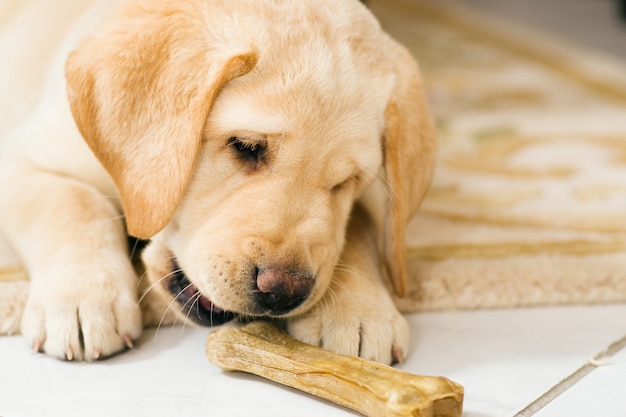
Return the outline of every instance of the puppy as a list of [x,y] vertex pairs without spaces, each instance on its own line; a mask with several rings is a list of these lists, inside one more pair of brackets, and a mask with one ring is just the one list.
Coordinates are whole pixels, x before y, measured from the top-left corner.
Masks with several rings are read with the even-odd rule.
[[[131,0],[117,5],[108,14],[109,1],[96,2],[62,45],[58,70],[53,70],[39,104],[28,120],[2,141],[0,156],[0,227],[21,258],[31,277],[31,289],[20,328],[35,350],[69,360],[95,360],[131,347],[142,331],[142,320],[137,298],[137,277],[130,260],[126,234],[151,241],[142,255],[153,292],[160,295],[181,318],[201,324],[220,324],[234,316],[282,319],[289,333],[299,340],[338,352],[388,363],[401,360],[408,350],[409,326],[392,302],[391,287],[401,296],[406,290],[404,226],[418,207],[430,183],[436,145],[418,68],[409,53],[382,31],[375,19],[358,0]],[[86,29],[90,33],[75,45]]]

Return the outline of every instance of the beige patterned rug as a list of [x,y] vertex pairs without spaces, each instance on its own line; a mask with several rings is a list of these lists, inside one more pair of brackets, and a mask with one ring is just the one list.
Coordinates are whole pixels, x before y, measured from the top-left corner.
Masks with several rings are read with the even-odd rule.
[[[370,5],[388,31],[411,49],[421,63],[440,133],[441,154],[434,184],[421,213],[408,229],[410,270],[416,278],[407,298],[397,302],[406,311],[441,309],[470,309],[574,303],[601,303],[626,301],[626,67],[556,43],[535,33],[524,32],[462,10],[442,8],[441,2],[412,0],[379,0]],[[26,276],[9,250],[0,240],[0,305],[13,304],[18,310],[0,312],[0,333],[14,330],[20,305],[15,299],[24,300],[27,289]]]
[[488,308],[574,303],[600,303],[626,301],[626,66],[530,32],[459,9],[443,8],[440,1],[388,0],[371,5],[391,34],[409,47],[421,63],[439,128],[441,148],[440,159],[434,184],[421,213],[409,229],[410,270],[418,277],[408,299],[399,301],[406,310]]

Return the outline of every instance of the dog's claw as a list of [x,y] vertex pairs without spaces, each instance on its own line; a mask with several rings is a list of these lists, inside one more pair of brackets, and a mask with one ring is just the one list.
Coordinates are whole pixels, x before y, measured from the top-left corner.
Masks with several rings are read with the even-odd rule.
[[403,364],[404,362],[404,356],[403,351],[399,348],[393,348],[392,351],[392,360],[393,364]]
[[66,359],[66,360],[71,361],[74,359],[74,355],[72,349],[70,348],[68,348],[65,353]]
[[32,348],[35,353],[37,353],[41,352],[42,342],[39,340],[37,340],[33,343]]
[[101,356],[102,355],[101,350],[94,350],[93,357],[95,360],[99,360]]
[[134,348],[134,344],[131,336],[129,335],[125,335],[124,338],[125,345],[130,349],[132,349]]

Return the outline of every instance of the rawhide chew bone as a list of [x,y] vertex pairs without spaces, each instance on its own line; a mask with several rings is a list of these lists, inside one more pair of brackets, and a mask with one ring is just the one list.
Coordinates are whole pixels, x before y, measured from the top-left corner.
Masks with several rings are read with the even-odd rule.
[[444,377],[418,376],[364,359],[337,354],[296,341],[269,323],[257,321],[241,327],[224,327],[209,334],[206,345],[207,356],[210,361],[225,370],[242,371],[258,375],[331,401],[359,412],[370,417],[461,417],[464,388]]

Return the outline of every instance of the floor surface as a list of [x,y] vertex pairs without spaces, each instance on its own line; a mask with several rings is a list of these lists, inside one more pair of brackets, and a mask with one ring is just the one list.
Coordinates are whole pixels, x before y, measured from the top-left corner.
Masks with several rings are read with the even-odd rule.
[[[164,328],[147,331],[135,349],[107,360],[90,364],[64,362],[32,352],[20,336],[0,338],[0,417],[76,416],[159,417],[184,416],[328,417],[358,415],[345,409],[257,377],[239,373],[226,373],[208,362],[204,353],[204,341],[210,329]],[[590,361],[593,357],[626,334],[626,305],[595,307],[568,307],[486,311],[413,314],[409,316],[413,332],[411,355],[401,369],[418,374],[444,375],[465,386],[465,417],[487,417],[514,416],[552,387]],[[600,360],[587,376],[541,410],[521,416],[620,417],[626,414],[626,351],[619,351],[613,356]]]

